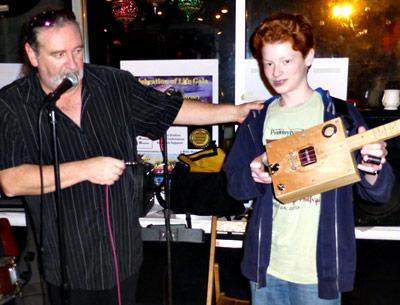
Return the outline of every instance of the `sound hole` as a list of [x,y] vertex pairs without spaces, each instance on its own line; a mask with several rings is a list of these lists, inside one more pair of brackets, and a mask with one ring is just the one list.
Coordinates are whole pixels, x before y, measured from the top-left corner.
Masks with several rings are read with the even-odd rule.
[[337,127],[335,125],[331,124],[326,124],[328,125],[325,125],[322,131],[322,134],[326,137],[328,138],[333,136],[337,131]]
[[314,148],[315,147],[309,146],[299,151],[299,159],[302,166],[306,166],[317,162],[316,156]]

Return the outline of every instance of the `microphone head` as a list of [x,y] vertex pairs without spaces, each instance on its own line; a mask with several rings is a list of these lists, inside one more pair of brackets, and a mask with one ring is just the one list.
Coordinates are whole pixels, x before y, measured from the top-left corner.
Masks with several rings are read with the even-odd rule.
[[68,79],[71,83],[72,86],[70,87],[75,87],[79,82],[79,77],[77,73],[75,72],[69,72],[71,73],[67,73],[64,77],[64,79]]

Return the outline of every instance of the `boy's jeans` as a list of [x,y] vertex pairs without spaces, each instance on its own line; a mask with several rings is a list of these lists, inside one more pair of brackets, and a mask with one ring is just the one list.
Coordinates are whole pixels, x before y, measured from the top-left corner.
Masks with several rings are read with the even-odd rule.
[[252,305],[341,305],[341,297],[332,300],[320,299],[318,296],[318,285],[314,284],[307,285],[288,282],[277,278],[267,274],[267,286],[262,288],[256,289],[256,282],[250,282],[251,289]]

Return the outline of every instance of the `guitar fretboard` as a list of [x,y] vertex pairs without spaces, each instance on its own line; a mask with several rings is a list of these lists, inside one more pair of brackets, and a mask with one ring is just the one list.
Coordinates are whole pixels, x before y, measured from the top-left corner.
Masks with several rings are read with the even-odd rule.
[[400,135],[400,119],[394,121],[380,126],[366,131],[362,133],[357,134],[346,139],[349,148],[352,151],[359,149],[364,145],[379,141],[383,141]]

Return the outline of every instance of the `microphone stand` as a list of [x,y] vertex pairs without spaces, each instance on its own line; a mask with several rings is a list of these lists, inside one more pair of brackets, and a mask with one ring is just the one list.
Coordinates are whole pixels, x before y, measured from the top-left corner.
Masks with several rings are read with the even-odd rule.
[[65,242],[65,238],[63,233],[63,229],[64,219],[62,202],[61,197],[61,190],[60,167],[57,143],[57,123],[55,111],[55,104],[54,104],[48,108],[50,108],[50,121],[52,132],[53,149],[54,159],[54,167],[55,189],[56,210],[57,214],[57,228],[59,239],[60,270],[61,280],[61,300],[63,305],[68,304],[69,294],[69,285],[67,281],[67,266],[65,258],[66,248]]
[[[79,76],[75,73],[67,73],[61,82],[54,91],[50,93],[45,97],[39,114],[46,108],[49,110],[50,121],[52,132],[54,167],[55,194],[57,221],[57,229],[59,246],[61,286],[61,299],[62,305],[66,305],[69,298],[69,285],[67,281],[67,266],[65,258],[66,249],[65,240],[63,229],[64,222],[63,207],[61,200],[61,190],[60,167],[58,152],[57,141],[56,112],[55,114],[56,107],[55,103],[60,97],[64,93],[69,89],[77,85],[79,81]],[[39,135],[42,130],[39,129]]]
[[171,212],[170,205],[170,185],[168,167],[168,161],[167,138],[167,132],[165,132],[162,137],[161,141],[162,143],[160,148],[161,148],[163,159],[163,177],[165,192],[166,209],[164,211],[167,250],[167,305],[173,305],[173,297],[172,274],[172,257],[171,244],[173,240],[170,221]]

